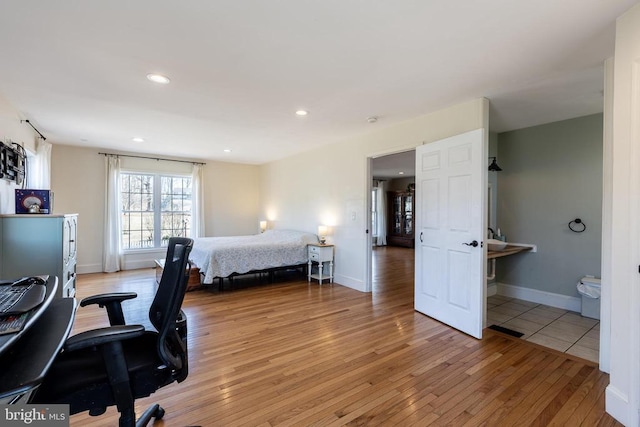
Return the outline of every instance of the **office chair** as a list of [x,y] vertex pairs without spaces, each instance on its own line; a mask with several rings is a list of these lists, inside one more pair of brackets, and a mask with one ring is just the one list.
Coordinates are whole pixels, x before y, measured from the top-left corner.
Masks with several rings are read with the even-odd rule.
[[134,404],[134,399],[148,396],[158,389],[175,381],[182,382],[188,375],[187,334],[186,316],[181,309],[189,275],[188,258],[194,240],[186,238],[170,238],[164,268],[158,288],[149,310],[149,320],[156,330],[147,330],[141,325],[125,325],[121,302],[135,297],[135,293],[116,293],[93,296],[81,301],[81,306],[96,304],[106,308],[112,326],[83,332],[68,339],[61,352],[54,361],[43,382],[30,399],[30,403],[59,404],[69,404],[71,415],[88,410],[91,415],[102,415],[108,406],[116,405],[120,414],[119,427],[146,426],[152,417],[160,420],[166,411],[157,404],[151,405],[136,422]]

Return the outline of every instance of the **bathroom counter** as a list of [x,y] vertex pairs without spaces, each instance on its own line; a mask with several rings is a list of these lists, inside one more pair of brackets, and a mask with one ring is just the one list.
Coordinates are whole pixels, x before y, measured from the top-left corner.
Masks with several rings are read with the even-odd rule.
[[526,251],[531,251],[533,248],[529,246],[525,246],[507,245],[504,250],[498,251],[487,251],[487,259],[493,259],[507,256],[519,253]]

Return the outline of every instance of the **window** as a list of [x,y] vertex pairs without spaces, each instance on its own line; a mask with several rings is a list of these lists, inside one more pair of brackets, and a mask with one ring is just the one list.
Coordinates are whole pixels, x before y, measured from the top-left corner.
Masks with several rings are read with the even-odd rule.
[[190,233],[191,207],[191,178],[183,176],[172,176],[155,174],[121,173],[122,218],[121,225],[122,249],[137,249],[166,247],[170,237],[189,237]]

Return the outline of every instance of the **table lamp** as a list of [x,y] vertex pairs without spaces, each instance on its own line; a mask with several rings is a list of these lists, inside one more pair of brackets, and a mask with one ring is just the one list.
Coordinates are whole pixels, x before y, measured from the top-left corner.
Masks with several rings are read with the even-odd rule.
[[326,242],[326,236],[328,229],[329,228],[325,225],[321,225],[319,226],[318,227],[318,234],[320,241],[320,243],[324,245]]

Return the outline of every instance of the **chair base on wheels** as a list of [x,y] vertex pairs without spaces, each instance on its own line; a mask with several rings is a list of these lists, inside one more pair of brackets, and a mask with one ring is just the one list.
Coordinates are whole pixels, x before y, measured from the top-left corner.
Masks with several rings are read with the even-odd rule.
[[154,404],[145,410],[145,411],[135,423],[136,427],[145,427],[150,421],[153,417],[157,420],[162,419],[166,411],[158,404]]

